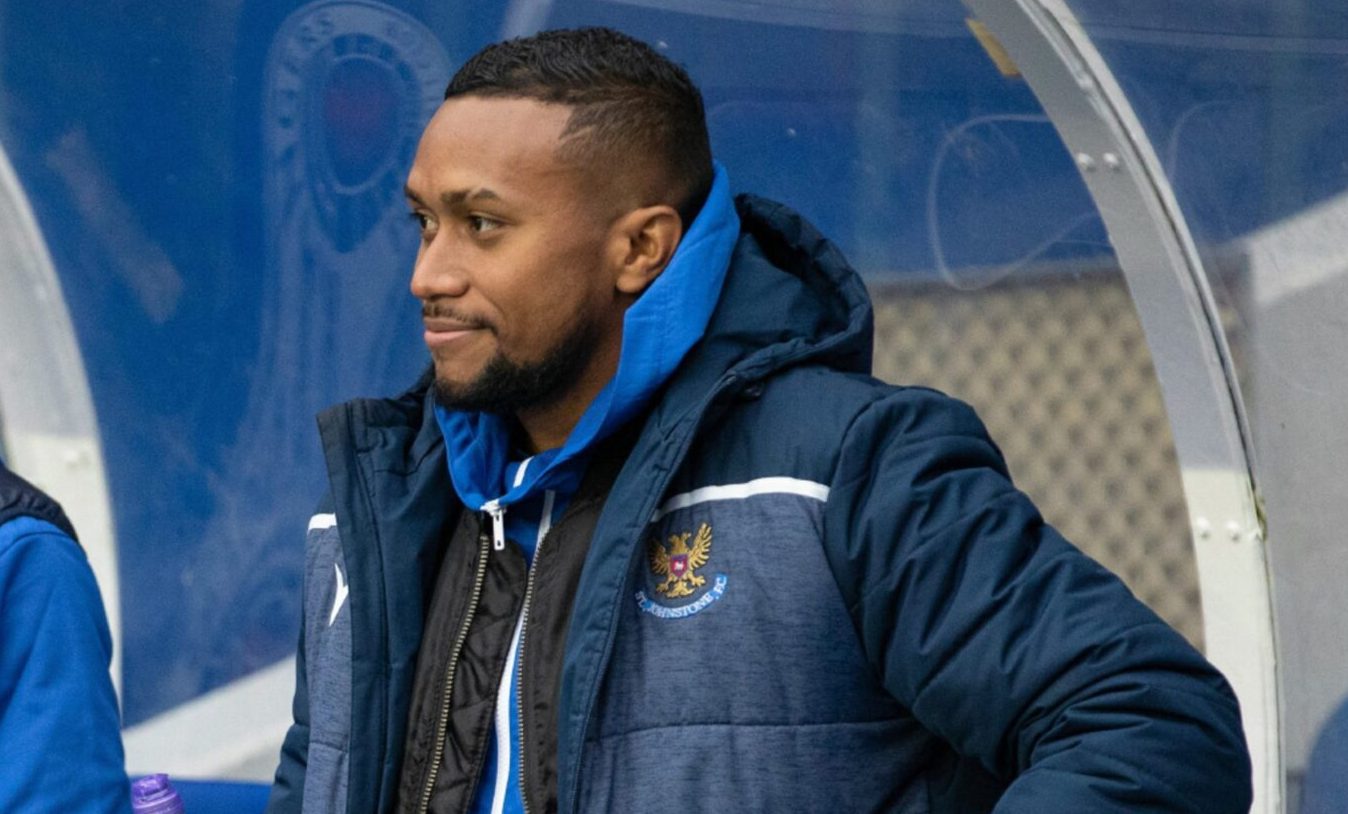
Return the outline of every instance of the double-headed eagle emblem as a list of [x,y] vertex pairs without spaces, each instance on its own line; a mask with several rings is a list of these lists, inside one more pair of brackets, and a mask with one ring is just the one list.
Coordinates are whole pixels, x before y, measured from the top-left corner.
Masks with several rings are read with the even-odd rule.
[[[708,523],[702,523],[695,536],[691,532],[669,535],[667,547],[657,538],[652,539],[648,551],[651,570],[655,575],[665,577],[664,581],[655,587],[656,592],[670,598],[679,598],[692,595],[695,589],[706,584],[706,578],[696,574],[695,570],[706,565],[709,559],[713,533]],[[691,547],[688,542],[691,536],[693,540]]]

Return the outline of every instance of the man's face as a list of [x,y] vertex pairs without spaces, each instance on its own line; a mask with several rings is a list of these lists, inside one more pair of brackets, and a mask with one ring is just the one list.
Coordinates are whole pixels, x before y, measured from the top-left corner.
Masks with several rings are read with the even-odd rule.
[[605,238],[614,213],[598,201],[578,168],[557,158],[558,141],[571,109],[524,99],[469,97],[445,101],[424,132],[407,183],[408,200],[422,235],[410,288],[422,303],[426,342],[435,363],[437,394],[448,407],[506,413],[545,408],[579,391],[596,393],[616,368],[623,310],[606,267]]

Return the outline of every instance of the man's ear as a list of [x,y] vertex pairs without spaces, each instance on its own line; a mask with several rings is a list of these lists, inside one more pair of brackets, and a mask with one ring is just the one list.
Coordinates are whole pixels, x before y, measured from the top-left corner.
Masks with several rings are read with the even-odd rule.
[[672,258],[683,233],[681,220],[676,210],[669,205],[654,205],[635,209],[622,216],[615,222],[611,233],[610,256],[615,272],[615,288],[626,295],[638,296],[663,272]]

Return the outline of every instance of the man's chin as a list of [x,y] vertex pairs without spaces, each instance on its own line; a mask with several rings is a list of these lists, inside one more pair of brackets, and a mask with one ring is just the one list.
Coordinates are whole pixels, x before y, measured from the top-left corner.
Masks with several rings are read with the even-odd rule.
[[444,375],[437,366],[433,383],[437,401],[441,406],[450,409],[464,409],[469,406],[464,402],[472,400],[473,389],[472,382],[465,380],[457,375],[451,376]]
[[472,404],[466,397],[469,393],[468,389],[463,385],[437,376],[433,384],[435,399],[438,406],[444,409],[454,411],[475,411],[476,405]]
[[498,378],[488,368],[477,372],[476,376],[465,376],[463,371],[457,368],[447,371],[437,363],[433,385],[436,402],[442,408],[454,411],[512,414],[516,405],[512,393],[500,391]]
[[436,377],[435,387],[437,402],[446,409],[514,416],[522,410],[542,408],[555,403],[574,387],[592,356],[596,345],[594,324],[581,323],[569,336],[552,348],[541,361],[523,363],[512,361],[499,352],[472,370],[462,355],[434,357]]
[[435,382],[438,389],[461,392],[469,390],[476,383],[480,381],[485,364],[480,364],[473,367],[464,364],[464,360],[460,357],[448,358],[439,358],[433,353],[432,358]]

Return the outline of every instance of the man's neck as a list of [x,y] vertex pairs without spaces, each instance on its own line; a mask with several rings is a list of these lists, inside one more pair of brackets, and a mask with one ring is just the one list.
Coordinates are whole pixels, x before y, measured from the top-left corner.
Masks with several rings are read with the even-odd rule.
[[607,382],[607,378],[599,386],[579,387],[560,399],[538,408],[529,408],[518,411],[515,416],[521,429],[526,452],[533,454],[563,446],[571,433],[595,398]]

